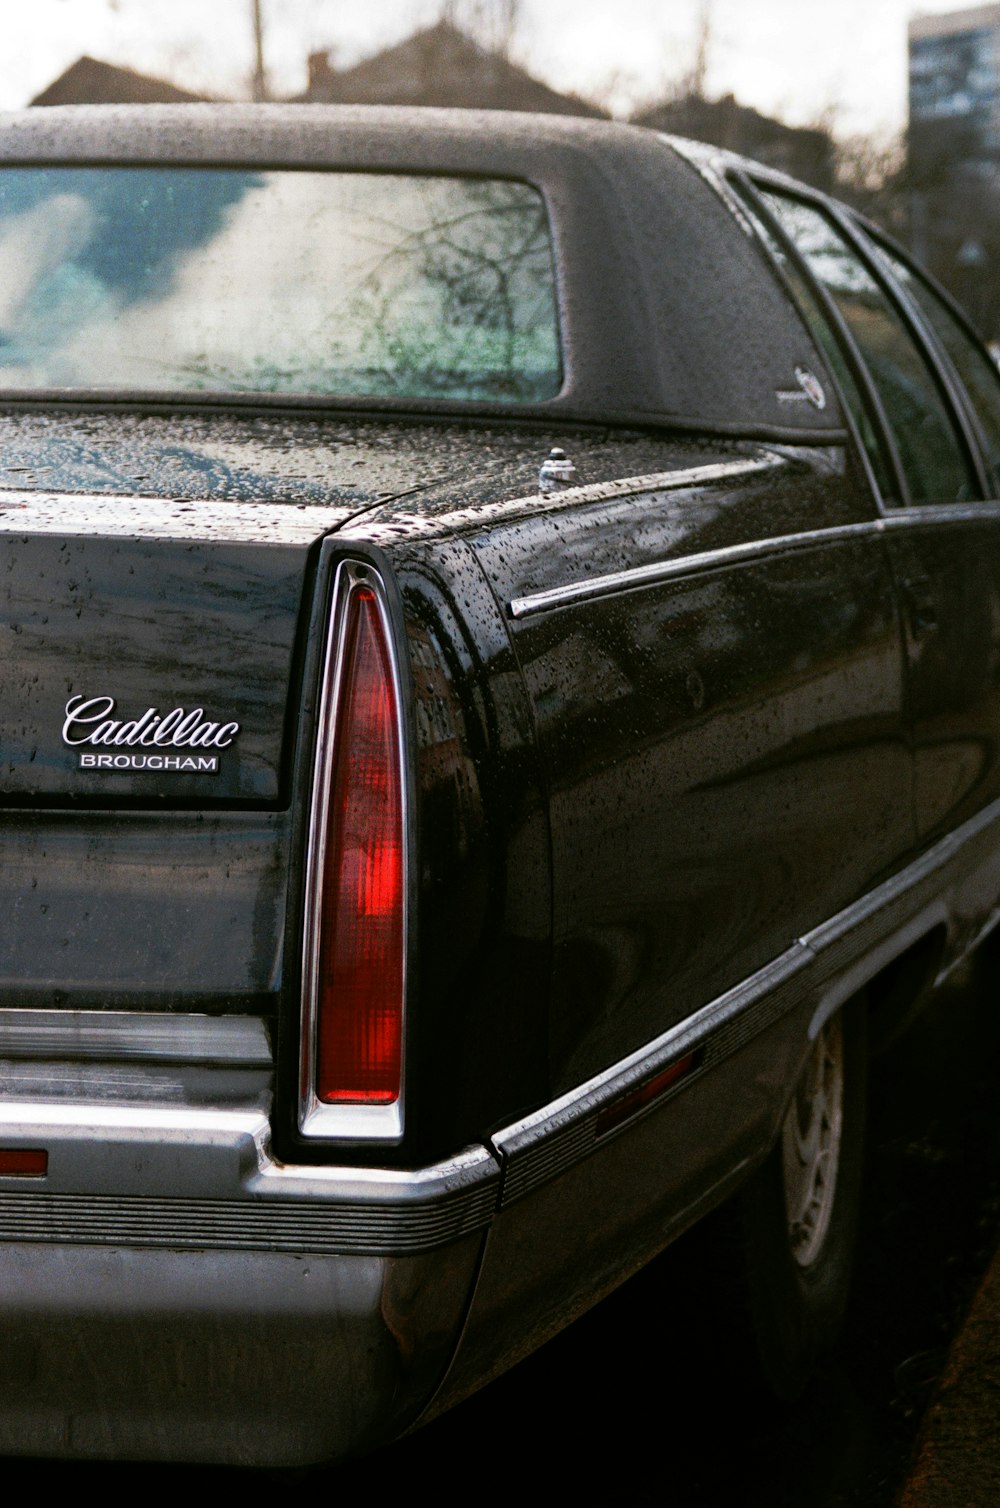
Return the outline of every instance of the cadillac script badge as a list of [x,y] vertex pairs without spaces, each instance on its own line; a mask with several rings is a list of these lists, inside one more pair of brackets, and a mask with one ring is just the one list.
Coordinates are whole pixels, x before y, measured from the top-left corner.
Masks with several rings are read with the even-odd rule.
[[179,706],[163,714],[156,707],[148,707],[139,717],[124,720],[113,716],[117,704],[113,697],[74,695],[66,704],[62,736],[65,744],[80,751],[78,768],[85,770],[129,772],[162,772],[195,774],[218,773],[220,756],[212,751],[229,747],[240,730],[240,723],[212,721],[199,706],[189,711]]

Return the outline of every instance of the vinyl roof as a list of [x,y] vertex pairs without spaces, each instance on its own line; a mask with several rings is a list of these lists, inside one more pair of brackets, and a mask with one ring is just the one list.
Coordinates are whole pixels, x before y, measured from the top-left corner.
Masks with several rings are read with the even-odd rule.
[[[795,386],[796,367],[823,368],[806,331],[752,236],[702,174],[662,136],[643,127],[544,114],[356,106],[191,104],[176,106],[78,106],[0,113],[0,163],[228,164],[510,177],[535,184],[546,198],[554,242],[566,381],[558,396],[530,407],[504,405],[503,414],[642,424],[799,439],[840,430],[841,419],[833,402],[821,414],[808,405],[783,403],[778,395]],[[493,412],[489,403],[410,403],[410,409]]]

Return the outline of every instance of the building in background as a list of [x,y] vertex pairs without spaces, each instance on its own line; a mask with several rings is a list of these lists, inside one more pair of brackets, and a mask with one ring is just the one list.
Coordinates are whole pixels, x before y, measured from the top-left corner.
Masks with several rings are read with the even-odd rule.
[[909,22],[909,120],[907,177],[910,197],[910,237],[914,252],[962,302],[987,336],[1000,336],[1000,3],[943,14],[922,16]]
[[[771,165],[821,189],[837,191],[893,230],[961,301],[987,338],[1000,339],[1000,2],[954,12],[917,17],[909,23],[909,124],[906,159],[882,169],[864,162],[852,173],[827,129],[791,127],[739,102],[732,94],[710,99],[704,89],[711,38],[706,5],[695,65],[673,96],[633,117],[636,124],[716,144]],[[441,20],[347,68],[337,68],[329,51],[310,55],[307,86],[295,102],[387,103],[533,111],[599,117],[607,113],[592,102],[554,90],[513,61],[508,46],[484,45],[455,24],[446,6]],[[193,102],[204,97],[166,81],[83,56],[35,98],[32,104]]]
[[310,55],[308,85],[299,102],[372,103],[531,111],[599,117],[606,115],[600,108],[575,96],[560,94],[512,62],[504,52],[486,49],[446,19],[348,68],[336,71],[325,51]]
[[78,59],[41,92],[30,101],[31,106],[49,106],[88,103],[194,103],[208,98],[182,89],[164,80],[155,78],[84,55]]
[[634,123],[672,134],[689,137],[747,156],[826,191],[834,189],[835,167],[834,145],[830,133],[819,128],[791,127],[738,102],[731,93],[712,100],[696,90],[665,101],[634,116]]
[[[517,110],[602,117],[607,113],[586,100],[554,90],[511,61],[505,53],[484,47],[448,21],[444,20],[346,69],[337,70],[324,50],[309,56],[307,89],[288,103],[367,103]],[[32,105],[103,103],[193,103],[207,98],[163,81],[83,55],[31,101]]]

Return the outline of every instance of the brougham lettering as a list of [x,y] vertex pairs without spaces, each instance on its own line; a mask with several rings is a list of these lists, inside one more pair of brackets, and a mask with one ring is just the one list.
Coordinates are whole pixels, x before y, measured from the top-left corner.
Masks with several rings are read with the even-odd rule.
[[219,759],[218,755],[178,756],[155,754],[120,753],[113,755],[82,752],[79,756],[79,766],[80,770],[109,769],[117,771],[150,772],[165,770],[186,772],[198,774],[219,772]]

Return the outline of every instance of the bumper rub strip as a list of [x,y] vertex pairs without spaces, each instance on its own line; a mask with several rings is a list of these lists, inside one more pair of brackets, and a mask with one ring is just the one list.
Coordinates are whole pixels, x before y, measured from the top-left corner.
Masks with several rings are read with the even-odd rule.
[[93,1194],[40,1194],[0,1191],[0,1241],[187,1249],[230,1249],[327,1254],[409,1255],[433,1250],[490,1224],[496,1205],[496,1186],[491,1182],[453,1194],[432,1205],[369,1205],[347,1202],[323,1206],[303,1201],[291,1202],[164,1199]]

